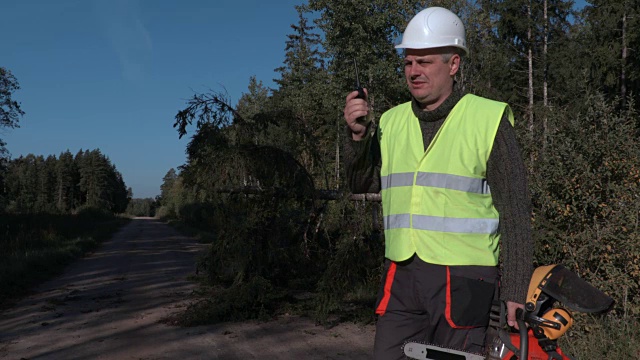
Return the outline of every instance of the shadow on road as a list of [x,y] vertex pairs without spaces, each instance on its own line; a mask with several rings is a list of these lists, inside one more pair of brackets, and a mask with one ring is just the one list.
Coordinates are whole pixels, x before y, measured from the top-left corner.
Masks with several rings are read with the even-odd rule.
[[251,322],[184,328],[170,326],[159,322],[189,304],[191,294],[196,285],[187,279],[195,270],[195,255],[205,247],[193,238],[183,236],[162,222],[151,218],[140,218],[132,221],[94,253],[68,267],[63,275],[34,289],[34,293],[0,315],[0,358],[51,359],[169,359],[177,358],[228,359],[367,359],[373,342],[373,328],[347,324],[328,330],[314,326],[311,320],[294,317],[286,317],[267,323]]

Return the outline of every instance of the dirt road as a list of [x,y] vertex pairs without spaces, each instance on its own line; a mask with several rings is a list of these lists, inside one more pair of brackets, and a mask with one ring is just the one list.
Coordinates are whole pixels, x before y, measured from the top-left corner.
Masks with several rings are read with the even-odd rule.
[[186,279],[194,272],[194,257],[202,246],[193,239],[179,234],[169,226],[150,218],[136,218],[94,253],[68,267],[63,275],[38,287],[32,295],[0,314],[0,359],[369,359],[373,341],[373,328],[347,324],[340,325],[331,329],[315,326],[311,320],[297,317],[285,317],[269,322],[228,323],[190,328],[180,328],[163,324],[159,321],[184,307],[190,301],[190,294],[196,285]]

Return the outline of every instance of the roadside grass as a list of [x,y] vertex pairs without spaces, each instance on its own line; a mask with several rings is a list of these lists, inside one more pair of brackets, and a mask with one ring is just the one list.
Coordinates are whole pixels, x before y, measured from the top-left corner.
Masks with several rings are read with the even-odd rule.
[[31,287],[51,278],[60,273],[71,262],[97,247],[101,242],[110,238],[117,230],[130,221],[128,218],[111,215],[98,211],[86,210],[74,215],[40,214],[1,214],[0,219],[0,290],[0,308],[4,308],[10,305],[21,296],[25,295]]
[[259,276],[253,277],[249,281],[241,283],[235,283],[228,286],[209,284],[204,275],[191,278],[199,283],[199,287],[192,295],[194,301],[183,310],[167,318],[164,322],[174,325],[186,327],[215,324],[225,322],[236,322],[250,320],[267,321],[282,315],[296,315],[314,319],[318,325],[322,325],[329,328],[342,322],[371,323],[366,319],[373,320],[371,306],[364,306],[360,303],[344,302],[338,307],[333,308],[332,315],[320,320],[317,315],[318,304],[321,299],[317,292],[304,290],[273,286],[270,281]]
[[[209,268],[211,259],[206,251],[196,258],[196,274],[189,278],[200,285],[193,295],[193,302],[182,311],[163,321],[173,325],[188,327],[234,321],[256,320],[265,321],[284,314],[303,316],[314,319],[317,323],[329,328],[341,322],[370,323],[374,322],[373,308],[375,304],[376,292],[364,286],[356,287],[347,292],[339,299],[327,299],[317,287],[318,278],[298,279],[291,279],[286,286],[276,286],[270,280],[260,276],[256,276],[244,281],[231,280],[226,282],[211,278]],[[191,227],[177,220],[162,219],[183,234],[194,237],[202,243],[213,244],[216,238],[213,232]]]
[[214,238],[213,232],[204,230],[187,225],[180,221],[171,219],[164,218],[160,218],[160,220],[164,221],[170,226],[174,228],[183,235],[192,237],[196,239],[202,243],[210,243]]
[[634,316],[610,314],[603,316],[594,316],[579,314],[575,319],[578,323],[576,330],[567,332],[560,340],[559,344],[562,350],[577,360],[585,359],[640,359],[640,319]]

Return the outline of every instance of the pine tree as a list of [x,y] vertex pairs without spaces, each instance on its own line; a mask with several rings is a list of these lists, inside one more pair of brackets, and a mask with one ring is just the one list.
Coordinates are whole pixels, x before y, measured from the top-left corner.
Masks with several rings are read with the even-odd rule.
[[40,213],[48,213],[54,211],[55,207],[54,202],[55,185],[56,179],[55,172],[55,168],[57,160],[55,156],[49,155],[46,159],[42,156],[36,157],[36,171],[38,175],[37,191],[36,196],[36,202],[33,211]]
[[[298,13],[298,23],[290,25],[294,33],[288,35],[285,48],[285,59],[282,67],[276,69],[280,74],[281,78],[274,81],[281,86],[274,92],[272,101],[279,110],[274,119],[274,123],[279,126],[278,130],[273,132],[264,144],[282,147],[279,138],[289,139],[287,150],[294,154],[301,163],[308,171],[318,173],[323,179],[326,169],[321,156],[322,150],[331,131],[333,121],[326,112],[324,101],[326,93],[329,89],[327,85],[329,81],[328,75],[320,48],[321,38],[315,31],[315,27],[309,25],[304,13],[306,8],[302,6],[295,6]],[[297,143],[295,147],[291,142]]]
[[[246,131],[251,143],[255,145],[266,142],[264,133],[270,125],[274,123],[274,115],[270,110],[270,90],[263,85],[262,81],[258,81],[255,76],[251,76],[249,80],[248,91],[241,96],[236,107],[237,112],[242,119],[246,122]],[[230,128],[227,132],[231,133],[235,129]],[[230,138],[235,135],[229,134]]]
[[24,171],[21,175],[21,179],[22,185],[20,191],[18,204],[21,211],[31,213],[36,212],[37,197],[39,192],[39,182],[40,175],[38,169],[38,160],[36,156],[32,154],[28,154],[24,159]]
[[121,175],[111,163],[109,159],[105,156],[97,149],[90,151],[80,151],[76,156],[75,161],[78,167],[79,177],[79,186],[81,205],[103,209],[114,212],[124,212],[128,203],[127,189]]
[[591,0],[584,10],[586,23],[588,24],[585,41],[589,44],[590,74],[595,84],[601,85],[603,89],[609,98],[618,97],[624,102],[628,94],[633,94],[637,98],[640,86],[640,34],[637,30],[640,26],[640,2],[631,0]]
[[78,192],[79,174],[72,155],[67,149],[67,151],[59,155],[58,161],[56,169],[57,183],[55,195],[56,207],[60,213],[67,213],[74,209],[78,205],[74,201]]
[[176,170],[172,167],[166,174],[163,178],[163,182],[160,187],[161,192],[160,196],[163,206],[169,197],[170,191],[178,177]]
[[389,108],[408,99],[408,93],[403,79],[400,54],[394,49],[394,44],[408,22],[422,6],[420,1],[402,1],[392,2],[377,0],[365,3],[354,1],[324,0],[310,0],[309,5],[310,10],[319,12],[319,18],[315,21],[324,34],[323,47],[325,51],[333,89],[330,93],[333,98],[331,105],[338,109],[343,107],[346,93],[353,90],[355,82],[354,58],[359,66],[361,82],[369,89],[369,101],[375,118]]

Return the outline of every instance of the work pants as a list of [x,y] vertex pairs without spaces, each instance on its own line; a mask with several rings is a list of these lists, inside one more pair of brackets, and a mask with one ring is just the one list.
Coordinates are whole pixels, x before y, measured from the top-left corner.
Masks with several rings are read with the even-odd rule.
[[385,260],[385,270],[382,280],[376,308],[378,316],[374,349],[374,359],[385,360],[404,359],[402,347],[407,341],[419,341],[476,353],[483,353],[491,306],[498,282],[498,268],[493,266],[448,266],[426,263],[416,255],[402,263]]

